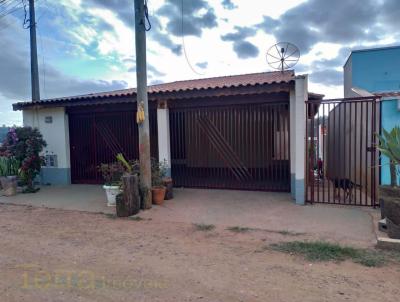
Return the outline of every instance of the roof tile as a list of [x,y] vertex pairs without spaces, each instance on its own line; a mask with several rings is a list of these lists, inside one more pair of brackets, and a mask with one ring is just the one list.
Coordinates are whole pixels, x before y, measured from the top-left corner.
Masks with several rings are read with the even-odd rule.
[[[279,71],[237,75],[217,77],[190,80],[178,81],[167,83],[148,86],[148,94],[178,92],[185,91],[200,90],[224,88],[228,88],[244,86],[252,86],[279,83],[288,83],[295,79],[295,75],[293,70],[283,72]],[[99,98],[133,96],[136,92],[136,88],[127,89],[81,95],[56,98],[41,100],[35,103],[40,104],[52,102],[50,103]],[[32,105],[32,102],[20,102],[14,105],[19,108],[22,107]]]

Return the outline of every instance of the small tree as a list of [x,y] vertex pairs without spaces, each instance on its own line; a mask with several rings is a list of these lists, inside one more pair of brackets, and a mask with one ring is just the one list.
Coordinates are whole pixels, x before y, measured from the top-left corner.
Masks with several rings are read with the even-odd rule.
[[27,187],[24,192],[34,192],[36,191],[33,184],[35,177],[40,173],[41,167],[44,161],[42,156],[39,155],[47,145],[38,129],[29,127],[18,127],[14,128],[11,128],[8,133],[1,149],[1,153],[6,156],[13,157],[21,163],[20,170],[20,174]]
[[379,142],[378,149],[381,153],[381,154],[386,156],[389,160],[390,170],[391,186],[395,188],[398,184],[397,181],[397,177],[400,172],[397,167],[400,166],[400,127],[396,126],[389,132],[383,129],[383,135],[378,135]]

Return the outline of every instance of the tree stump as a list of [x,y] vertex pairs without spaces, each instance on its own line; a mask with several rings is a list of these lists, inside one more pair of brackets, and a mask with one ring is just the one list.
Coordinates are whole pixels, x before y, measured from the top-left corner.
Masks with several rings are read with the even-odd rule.
[[122,183],[123,193],[117,196],[116,203],[117,203],[116,208],[118,218],[119,217],[126,217],[137,214],[140,209],[139,179],[137,175],[124,175],[122,178]]

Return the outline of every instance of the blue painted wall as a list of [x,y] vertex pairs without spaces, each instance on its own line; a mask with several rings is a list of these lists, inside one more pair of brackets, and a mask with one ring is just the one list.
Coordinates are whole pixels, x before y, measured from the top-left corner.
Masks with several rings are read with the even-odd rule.
[[40,175],[41,179],[40,180],[41,183],[47,185],[47,184],[52,185],[67,185],[71,184],[70,168],[54,168],[42,167]]
[[[377,92],[400,91],[400,46],[387,48],[366,50],[362,51],[355,51],[351,54],[352,64],[352,87],[356,87],[364,89],[371,92]],[[400,125],[400,112],[397,106],[397,100],[383,100],[381,117],[382,115],[381,127],[389,131],[396,125]],[[390,176],[387,157],[382,159],[381,184],[390,184]]]
[[[400,124],[400,112],[398,109],[398,100],[385,100],[382,104],[382,128],[383,128],[389,131],[395,126]],[[389,161],[387,157],[383,157],[381,163],[382,164],[381,183],[385,185],[390,185],[390,169],[388,165]],[[397,182],[400,183],[400,176]]]

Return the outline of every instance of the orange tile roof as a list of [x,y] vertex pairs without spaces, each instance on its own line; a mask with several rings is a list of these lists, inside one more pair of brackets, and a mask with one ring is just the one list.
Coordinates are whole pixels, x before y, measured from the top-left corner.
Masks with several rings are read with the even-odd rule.
[[[260,85],[264,85],[284,83],[288,83],[294,80],[295,76],[295,72],[291,70],[289,71],[281,72],[279,71],[237,75],[217,77],[190,80],[178,81],[148,86],[148,91],[149,95],[153,94],[190,91],[199,90],[215,89],[239,87],[248,87]],[[86,100],[98,98],[121,97],[128,97],[136,94],[136,88],[129,88],[131,89],[126,89],[81,95],[56,98],[42,100],[35,102],[21,102],[14,104],[14,109],[20,109],[26,106],[30,106],[34,104],[40,104],[64,102],[82,100]]]

